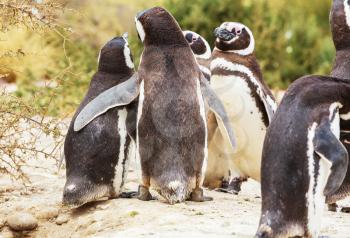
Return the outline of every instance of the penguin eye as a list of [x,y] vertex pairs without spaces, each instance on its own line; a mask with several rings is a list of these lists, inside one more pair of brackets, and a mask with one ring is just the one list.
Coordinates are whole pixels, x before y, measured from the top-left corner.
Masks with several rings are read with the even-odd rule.
[[242,32],[242,30],[237,30],[236,33],[238,35],[240,35]]

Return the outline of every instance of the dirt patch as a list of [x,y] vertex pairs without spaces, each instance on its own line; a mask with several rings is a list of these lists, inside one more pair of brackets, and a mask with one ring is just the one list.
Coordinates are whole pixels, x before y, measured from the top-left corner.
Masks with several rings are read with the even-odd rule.
[[[62,191],[65,180],[64,169],[57,174],[56,162],[45,160],[28,160],[30,166],[26,170],[33,183],[31,187],[26,188],[4,177],[0,178],[0,237],[36,237],[65,238],[70,237],[74,238],[87,237],[166,237],[238,237],[242,238],[253,237],[259,222],[261,198],[259,184],[251,180],[244,184],[241,194],[237,196],[210,191],[206,191],[207,195],[214,197],[214,202],[198,203],[188,202],[171,206],[159,201],[143,202],[136,199],[117,199],[92,203],[77,209],[70,210],[61,206]],[[323,221],[322,236],[339,237],[349,237],[350,214],[334,213],[326,212]],[[23,233],[10,231],[2,220],[14,212],[28,212],[38,219],[38,226],[34,231]],[[131,191],[137,189],[137,173],[131,169],[129,178],[126,188]],[[58,216],[54,211],[58,210]],[[350,201],[346,201],[349,205]]]

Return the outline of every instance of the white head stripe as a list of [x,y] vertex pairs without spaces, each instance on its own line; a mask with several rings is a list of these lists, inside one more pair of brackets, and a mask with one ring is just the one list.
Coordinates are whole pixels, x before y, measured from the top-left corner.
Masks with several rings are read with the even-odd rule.
[[349,28],[350,28],[350,6],[348,0],[344,0],[344,9],[346,18],[346,22]]
[[137,30],[142,42],[144,41],[145,37],[145,32],[143,27],[140,21],[136,18],[135,17],[135,21]]
[[128,45],[128,44],[127,40],[124,46],[124,50],[123,50],[125,61],[127,66],[132,69],[134,68],[134,64],[132,60],[130,54],[131,56],[131,52]]
[[128,41],[128,32],[126,32],[121,36],[123,37],[125,41]]
[[255,77],[252,71],[247,67],[243,65],[230,62],[222,58],[216,58],[211,62],[210,66],[210,70],[212,71],[217,68],[219,68],[233,72],[234,71],[238,71],[243,73],[247,75],[251,81],[251,82],[257,86],[257,92],[259,96],[263,99],[265,99],[264,104],[266,101],[266,103],[273,111],[274,113],[277,109],[277,105],[275,101],[268,95],[265,95],[265,94],[262,89],[262,85],[259,82]]

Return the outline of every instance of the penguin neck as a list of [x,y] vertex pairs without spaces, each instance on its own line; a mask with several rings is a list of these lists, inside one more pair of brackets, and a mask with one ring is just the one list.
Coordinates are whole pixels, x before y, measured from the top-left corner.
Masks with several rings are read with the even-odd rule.
[[215,50],[213,54],[212,59],[218,58],[222,58],[230,62],[243,65],[249,68],[259,81],[262,81],[263,79],[262,73],[258,62],[256,57],[254,53],[247,55],[242,55],[230,52],[226,52],[218,50]]
[[348,49],[339,50],[336,52],[336,56],[331,74],[332,77],[343,79],[347,79],[350,80],[350,48]]

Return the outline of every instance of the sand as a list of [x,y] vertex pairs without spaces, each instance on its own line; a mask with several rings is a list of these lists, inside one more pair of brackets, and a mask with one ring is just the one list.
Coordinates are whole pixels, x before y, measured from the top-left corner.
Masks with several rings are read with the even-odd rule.
[[[202,203],[187,202],[182,204],[169,205],[157,200],[148,202],[143,202],[136,199],[116,199],[88,204],[80,208],[71,210],[61,206],[62,191],[65,181],[65,172],[63,168],[58,174],[56,161],[42,159],[38,160],[30,159],[27,163],[31,166],[25,169],[33,184],[26,189],[17,182],[11,182],[7,177],[0,177],[0,237],[48,237],[52,238],[83,237],[128,237],[132,238],[143,237],[204,237],[253,237],[258,225],[260,213],[261,200],[259,183],[250,180],[243,185],[242,191],[238,196],[206,190],[206,194],[213,197],[215,201]],[[322,236],[329,237],[350,237],[350,214],[325,212],[322,228]],[[38,227],[34,230],[26,233],[12,232],[2,221],[9,215],[15,212],[28,212],[38,218]],[[126,188],[128,190],[135,190],[137,186],[137,172],[131,168]],[[57,214],[52,213],[55,209],[59,211],[59,218],[56,218]],[[350,200],[344,202],[350,205]]]

